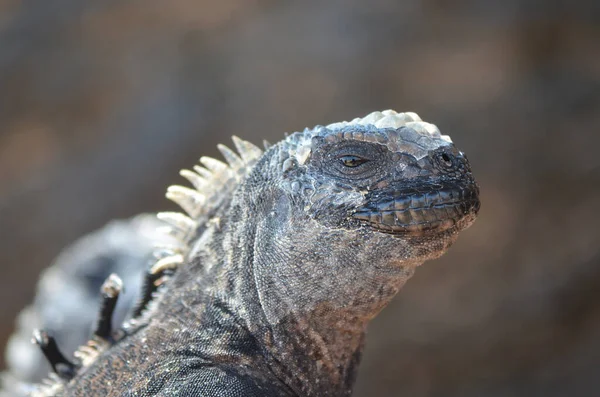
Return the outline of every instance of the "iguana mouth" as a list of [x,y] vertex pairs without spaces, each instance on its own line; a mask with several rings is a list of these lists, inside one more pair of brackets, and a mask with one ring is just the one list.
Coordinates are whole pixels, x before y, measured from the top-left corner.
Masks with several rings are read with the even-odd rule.
[[451,228],[466,217],[476,215],[480,206],[478,187],[474,184],[468,185],[462,185],[443,183],[431,183],[413,187],[390,191],[373,193],[367,205],[357,211],[353,217],[382,232],[397,234],[421,234],[431,232],[440,232]]

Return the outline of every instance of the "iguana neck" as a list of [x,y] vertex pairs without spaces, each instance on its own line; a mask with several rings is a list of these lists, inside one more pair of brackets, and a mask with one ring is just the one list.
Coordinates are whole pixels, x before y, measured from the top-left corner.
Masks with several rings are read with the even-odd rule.
[[[360,241],[342,232],[335,235],[299,213],[289,218],[297,222],[313,222],[315,227],[297,227],[293,223],[282,224],[280,217],[286,212],[298,211],[284,196],[263,188],[260,199],[241,191],[217,222],[211,223],[194,250],[194,257],[176,276],[177,302],[195,313],[201,327],[205,324],[212,326],[212,343],[204,354],[210,357],[212,346],[253,346],[257,350],[233,351],[230,355],[244,362],[265,363],[275,376],[298,395],[349,395],[355,378],[367,324],[391,299],[412,273],[413,266],[391,269],[367,269],[363,258],[345,257],[345,248],[350,244],[370,244],[368,237]],[[337,239],[339,250],[320,252],[323,239]],[[207,323],[204,314],[216,310],[228,313],[211,319],[221,324]],[[359,278],[373,278],[371,283],[355,282]],[[297,229],[298,233],[291,233],[285,228]],[[254,214],[252,223],[248,221],[250,212]]]
[[[298,278],[282,272],[270,271],[258,271],[259,288],[266,325],[271,339],[264,341],[264,345],[269,347],[268,352],[277,364],[271,369],[300,395],[328,395],[339,396],[350,395],[361,356],[367,324],[391,299],[401,286],[396,277],[384,286],[375,295],[351,287],[346,280],[340,279],[337,291],[332,284],[320,282],[329,278],[321,276],[327,271],[326,265],[308,261],[303,263],[297,258],[292,258],[286,263],[273,263],[273,268],[283,268],[292,263],[299,268],[313,270],[312,277],[305,274]],[[302,293],[292,294],[280,286],[293,285]],[[268,289],[261,286],[274,286]],[[345,292],[342,297],[339,292]]]

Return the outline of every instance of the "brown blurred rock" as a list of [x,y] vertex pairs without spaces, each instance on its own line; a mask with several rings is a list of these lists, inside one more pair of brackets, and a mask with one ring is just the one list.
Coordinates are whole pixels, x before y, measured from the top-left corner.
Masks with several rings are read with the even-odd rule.
[[594,1],[485,1],[481,2],[358,0],[322,2],[234,1],[57,1],[49,2],[0,2],[0,252],[3,274],[0,284],[0,340],[5,341],[17,311],[31,299],[36,276],[67,243],[115,218],[171,207],[162,197],[167,184],[179,181],[176,170],[194,163],[200,155],[216,155],[215,144],[234,134],[253,141],[278,140],[284,132],[352,117],[377,109],[413,110],[439,125],[469,156],[483,193],[481,217],[445,258],[424,265],[372,326],[355,395],[359,396],[594,396],[600,387],[597,371],[600,366],[600,215],[600,161],[598,157],[600,117],[600,7]]

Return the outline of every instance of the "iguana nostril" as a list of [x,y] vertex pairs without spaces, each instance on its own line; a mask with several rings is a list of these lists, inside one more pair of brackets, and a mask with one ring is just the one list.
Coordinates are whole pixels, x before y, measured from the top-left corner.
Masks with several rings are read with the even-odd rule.
[[452,164],[451,158],[450,157],[447,153],[443,153],[442,156],[441,156],[446,165],[451,166]]
[[457,168],[458,162],[456,158],[452,154],[442,151],[443,152],[438,152],[433,155],[433,159],[435,163],[437,163],[439,169],[445,172],[453,170]]

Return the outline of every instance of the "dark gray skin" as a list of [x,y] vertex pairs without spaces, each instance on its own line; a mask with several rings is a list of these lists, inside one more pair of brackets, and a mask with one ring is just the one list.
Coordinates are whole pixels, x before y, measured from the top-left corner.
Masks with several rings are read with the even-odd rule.
[[60,395],[137,396],[349,396],[356,376],[367,325],[392,298],[423,261],[439,257],[474,220],[479,209],[478,189],[465,156],[437,132],[428,133],[408,127],[378,128],[368,123],[321,127],[294,134],[269,149],[248,170],[229,196],[199,224],[186,259],[164,286],[148,312],[94,361],[79,369],[74,378],[60,386]]

